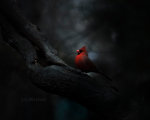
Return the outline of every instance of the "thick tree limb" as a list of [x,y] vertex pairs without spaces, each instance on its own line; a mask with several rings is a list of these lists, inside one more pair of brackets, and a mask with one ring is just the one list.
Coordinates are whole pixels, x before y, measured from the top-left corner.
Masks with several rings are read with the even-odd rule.
[[[34,84],[47,92],[57,94],[68,98],[74,100],[90,109],[99,113],[106,113],[108,114],[103,114],[104,116],[113,115],[114,112],[116,107],[118,98],[118,94],[116,94],[116,91],[109,86],[102,86],[99,82],[95,81],[87,75],[75,69],[70,67],[64,63],[61,59],[52,52],[53,48],[48,46],[46,43],[45,39],[37,29],[27,20],[18,12],[17,13],[16,8],[15,8],[10,5],[14,3],[9,2],[9,0],[1,0],[3,1],[0,6],[2,11],[1,20],[0,24],[2,28],[2,34],[5,41],[6,42],[11,46],[18,51],[25,60],[28,67],[28,72],[31,79],[33,83]],[[39,56],[37,52],[42,51],[46,57],[42,58],[43,59],[47,59],[40,62],[41,59],[40,59],[38,64],[34,63],[33,61],[34,61],[36,57],[40,58],[43,56]],[[48,64],[47,60],[48,61],[50,62],[50,66],[42,67],[43,62],[47,62]],[[11,10],[10,14],[7,9]],[[39,50],[36,49],[37,46]]]
[[34,25],[30,22],[23,16],[22,16],[15,3],[14,0],[1,0],[0,3],[0,7],[2,11],[2,12],[8,19],[16,29],[19,32],[23,35],[36,47],[39,52],[38,52],[41,57],[39,58],[42,58],[41,63],[45,65],[53,64],[66,65],[66,63],[58,57],[54,54],[56,54],[56,50],[49,44],[47,42],[46,38],[38,29],[36,25]]
[[34,63],[35,58],[37,58],[37,56],[36,52],[34,48],[29,41],[19,35],[11,25],[5,18],[1,13],[0,16],[1,20],[0,18],[1,29],[3,37],[3,38],[5,41],[6,42],[11,46],[17,50],[22,56],[25,60],[27,65],[30,65]]

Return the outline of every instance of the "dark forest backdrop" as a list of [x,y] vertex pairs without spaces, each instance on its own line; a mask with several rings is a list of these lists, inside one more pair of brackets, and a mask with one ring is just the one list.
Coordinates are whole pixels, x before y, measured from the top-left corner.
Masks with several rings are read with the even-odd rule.
[[[150,47],[150,15],[149,13],[150,9],[146,0],[141,1],[121,0],[46,0],[17,0],[17,4],[23,15],[27,17],[32,23],[38,26],[41,30],[50,40],[49,42],[57,51],[58,56],[64,60],[68,64],[73,67],[75,67],[74,63],[74,59],[76,55],[76,50],[80,48],[84,45],[86,45],[90,57],[95,63],[98,68],[102,70],[114,80],[111,84],[115,85],[119,89],[119,93],[122,97],[118,112],[115,117],[119,120],[149,120],[150,118],[150,63],[150,57],[149,53]],[[26,68],[22,59],[16,52],[16,51],[3,41],[2,35],[0,33],[0,107],[1,111],[0,116],[0,120],[32,120],[36,119],[47,120],[91,120],[100,119],[101,115],[95,115],[94,113],[73,101],[67,99],[53,94],[47,93],[32,84],[24,72]],[[99,81],[103,83],[104,81],[98,77]]]

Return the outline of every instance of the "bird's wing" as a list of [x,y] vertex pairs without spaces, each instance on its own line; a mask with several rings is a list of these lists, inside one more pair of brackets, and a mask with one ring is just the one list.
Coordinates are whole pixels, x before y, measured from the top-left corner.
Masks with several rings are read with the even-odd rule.
[[82,63],[85,68],[87,71],[88,72],[98,72],[97,68],[96,67],[93,63],[88,57],[89,56],[84,55],[82,58]]
[[94,72],[98,73],[102,75],[107,79],[111,81],[113,80],[109,77],[103,72],[98,70],[91,60],[87,57],[89,56],[84,56],[83,59],[84,59],[82,64],[84,65],[84,66],[87,70],[87,72]]

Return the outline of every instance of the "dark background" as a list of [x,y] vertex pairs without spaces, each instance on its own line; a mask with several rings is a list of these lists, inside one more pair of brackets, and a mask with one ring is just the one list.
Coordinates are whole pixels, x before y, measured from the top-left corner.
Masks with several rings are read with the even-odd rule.
[[[18,0],[17,3],[23,14],[33,23],[37,25],[49,39],[52,46],[58,50],[58,56],[70,65],[74,67],[74,59],[76,55],[76,50],[80,48],[84,45],[86,46],[90,57],[98,68],[102,70],[113,79],[113,83],[117,86],[120,91],[120,93],[124,98],[120,107],[121,114],[118,114],[118,120],[150,120],[150,79],[150,57],[149,53],[150,47],[150,17],[149,12],[150,10],[149,5],[146,1],[124,0],[49,0]],[[0,43],[0,106],[1,111],[0,120],[32,120],[36,119],[49,120],[90,120],[99,119],[100,116],[96,116],[85,108],[74,102],[56,95],[51,95],[39,89],[32,84],[24,73],[25,66],[23,60],[15,50],[1,40]]]

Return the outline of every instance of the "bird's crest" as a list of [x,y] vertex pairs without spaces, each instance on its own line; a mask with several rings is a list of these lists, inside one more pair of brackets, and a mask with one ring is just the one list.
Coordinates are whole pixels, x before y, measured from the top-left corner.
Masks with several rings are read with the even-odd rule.
[[88,52],[86,50],[86,46],[83,46],[83,47],[79,49],[85,52]]
[[80,52],[83,53],[85,53],[87,56],[88,54],[86,50],[86,46],[82,46],[84,47],[80,48]]

